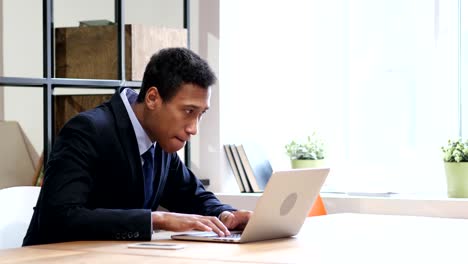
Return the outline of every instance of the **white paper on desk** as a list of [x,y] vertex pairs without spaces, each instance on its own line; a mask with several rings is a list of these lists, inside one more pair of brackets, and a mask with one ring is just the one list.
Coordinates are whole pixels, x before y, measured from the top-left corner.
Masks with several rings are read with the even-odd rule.
[[155,249],[174,250],[186,248],[184,244],[172,243],[163,243],[145,242],[141,242],[143,243],[139,243],[129,244],[128,246],[129,248],[146,249]]

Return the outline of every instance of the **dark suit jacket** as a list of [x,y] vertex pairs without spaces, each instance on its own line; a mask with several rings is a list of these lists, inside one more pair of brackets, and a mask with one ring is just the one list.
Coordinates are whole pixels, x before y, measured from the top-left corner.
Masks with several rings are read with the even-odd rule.
[[[63,128],[57,137],[46,167],[43,186],[28,230],[22,246],[76,240],[151,240],[151,210],[143,209],[144,199],[144,181],[140,157],[136,138],[132,125],[118,91],[108,102],[89,111],[81,113],[70,120]],[[152,202],[153,212],[160,205],[171,211],[216,216],[225,210],[235,210],[231,207],[223,204],[210,192],[206,191],[199,180],[186,167],[175,153],[166,153],[159,148],[161,159],[154,162],[160,165],[161,170],[155,170],[154,191]]]

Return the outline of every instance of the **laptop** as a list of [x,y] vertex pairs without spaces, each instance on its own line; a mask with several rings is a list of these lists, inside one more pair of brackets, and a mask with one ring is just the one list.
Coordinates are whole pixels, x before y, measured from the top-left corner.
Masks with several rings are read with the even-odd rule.
[[329,168],[315,168],[313,169],[296,169],[281,171],[275,171],[269,180],[262,195],[257,202],[254,212],[251,218],[243,231],[232,231],[230,236],[224,237],[220,237],[213,232],[207,232],[197,231],[172,235],[171,238],[177,240],[184,240],[233,243],[243,243],[266,240],[289,237],[296,235],[301,228],[329,172]]

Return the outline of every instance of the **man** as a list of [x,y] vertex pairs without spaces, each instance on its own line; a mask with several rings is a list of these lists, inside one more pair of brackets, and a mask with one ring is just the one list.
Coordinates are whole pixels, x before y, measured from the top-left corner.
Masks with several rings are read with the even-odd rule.
[[[121,89],[107,102],[92,110],[81,113],[70,120],[63,128],[57,137],[46,168],[44,182],[23,246],[77,240],[150,240],[153,230],[159,229],[175,231],[199,230],[216,232],[219,236],[229,235],[229,229],[242,229],[252,215],[250,211],[237,210],[221,203],[211,192],[206,191],[198,179],[180,160],[175,152],[181,149],[190,138],[197,133],[198,123],[209,107],[210,86],[217,80],[208,64],[197,55],[185,48],[170,48],[153,55],[145,70],[141,89],[139,95],[131,89]],[[155,211],[160,205],[170,212]]]

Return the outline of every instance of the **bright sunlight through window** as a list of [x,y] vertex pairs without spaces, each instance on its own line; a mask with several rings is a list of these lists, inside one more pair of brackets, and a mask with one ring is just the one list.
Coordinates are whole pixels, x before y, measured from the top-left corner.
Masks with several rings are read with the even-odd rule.
[[230,130],[240,142],[251,140],[261,144],[267,149],[274,167],[284,167],[289,165],[283,146],[293,139],[305,136],[315,129],[324,137],[327,145],[327,159],[332,171],[323,190],[340,191],[417,193],[446,193],[441,148],[449,138],[457,138],[465,125],[464,137],[468,137],[467,124],[461,123],[464,109],[459,105],[467,105],[468,90],[461,76],[467,76],[468,56],[459,49],[463,40],[467,40],[468,33],[466,1],[461,1],[463,9],[459,10],[459,0],[329,0],[325,1],[295,0],[284,1],[266,0],[239,0],[235,1],[221,1],[220,22],[220,86],[223,109],[230,109],[223,115],[222,130]]

